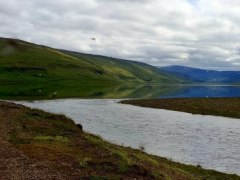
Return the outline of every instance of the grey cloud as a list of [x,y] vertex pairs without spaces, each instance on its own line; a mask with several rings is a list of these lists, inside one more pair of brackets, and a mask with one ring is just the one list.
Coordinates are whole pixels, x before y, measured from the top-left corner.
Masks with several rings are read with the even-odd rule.
[[127,3],[125,2],[130,3],[147,3],[155,1],[153,0],[97,0],[97,2],[104,3],[102,2],[116,3]]
[[[86,1],[80,0],[37,0],[33,1],[29,0],[24,0],[20,1],[14,0],[0,1],[0,36],[18,38],[55,47],[68,49],[90,53],[99,54],[141,61],[157,66],[174,64],[227,70],[228,69],[240,70],[240,57],[239,53],[240,41],[240,28],[238,8],[240,4],[239,0],[225,1],[216,0],[216,1],[201,0],[195,1],[193,5],[190,0],[172,0],[171,3],[167,0],[90,0]],[[91,41],[90,37],[96,37],[96,41]]]

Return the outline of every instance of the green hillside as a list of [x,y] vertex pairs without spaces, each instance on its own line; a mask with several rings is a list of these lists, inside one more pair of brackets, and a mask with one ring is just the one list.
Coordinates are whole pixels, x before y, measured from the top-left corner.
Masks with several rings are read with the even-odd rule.
[[91,84],[92,82],[97,83],[177,83],[181,81],[175,77],[165,73],[161,73],[158,69],[149,65],[142,63],[130,61],[115,59],[101,56],[85,55],[80,53],[58,50],[47,47],[34,44],[19,40],[12,39],[0,38],[0,82],[54,82],[66,80],[73,80],[77,83],[85,82]]
[[75,57],[85,61],[86,62],[93,64],[97,69],[101,69],[102,72],[108,74],[112,74],[117,80],[122,81],[143,82],[148,82],[167,83],[177,83],[181,82],[181,80],[168,73],[159,71],[159,69],[150,65],[143,63],[139,62],[120,59],[113,58],[104,56],[87,54],[70,51],[63,50],[59,50],[64,53]]

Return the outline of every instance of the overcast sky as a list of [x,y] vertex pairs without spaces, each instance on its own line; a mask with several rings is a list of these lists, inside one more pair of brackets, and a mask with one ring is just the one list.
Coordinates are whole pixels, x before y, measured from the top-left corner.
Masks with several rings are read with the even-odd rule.
[[[240,70],[240,0],[6,0],[0,0],[0,36],[5,37],[17,38],[54,47],[83,52],[141,61],[157,66],[176,65],[183,65],[204,68],[222,70]],[[93,41],[91,38],[97,38]]]

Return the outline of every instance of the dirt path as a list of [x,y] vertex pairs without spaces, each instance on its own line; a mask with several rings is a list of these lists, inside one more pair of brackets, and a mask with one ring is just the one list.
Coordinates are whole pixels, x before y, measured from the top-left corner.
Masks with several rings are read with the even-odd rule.
[[64,179],[64,177],[60,174],[59,173],[50,171],[49,169],[50,168],[45,165],[31,159],[27,157],[23,153],[12,146],[8,141],[8,134],[11,129],[9,120],[15,117],[20,113],[21,107],[15,105],[2,102],[0,102],[0,179],[6,180],[10,179],[12,180],[25,179],[23,180],[30,179]]

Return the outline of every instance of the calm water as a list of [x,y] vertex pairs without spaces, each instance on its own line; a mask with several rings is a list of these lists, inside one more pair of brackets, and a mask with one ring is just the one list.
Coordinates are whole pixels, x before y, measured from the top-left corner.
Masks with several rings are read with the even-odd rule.
[[176,98],[195,97],[240,97],[240,86],[186,86],[178,89],[174,92],[165,95],[161,95],[160,98],[169,98],[167,97]]
[[57,86],[53,84],[47,84],[39,83],[39,85],[15,84],[0,84],[0,99],[19,99],[34,100],[54,98],[54,99],[69,98],[96,98],[94,99],[103,98],[101,99],[108,98],[114,99],[129,98],[166,98],[170,97],[174,98],[181,97],[240,97],[240,86],[174,86],[152,85],[135,85],[137,84],[130,85],[114,86],[104,85],[99,87],[91,86],[85,86],[85,85],[77,87],[69,85],[65,86]]
[[184,113],[165,110],[153,109],[132,106],[128,105],[118,104],[116,100],[90,100],[67,99],[63,100],[40,101],[30,102],[20,102],[27,106],[37,108],[51,112],[64,114],[73,119],[77,123],[81,123],[85,131],[100,135],[105,139],[112,142],[135,148],[141,146],[145,146],[146,152],[165,157],[167,157],[180,162],[197,165],[198,164],[206,168],[213,169],[224,172],[240,174],[240,120],[220,117],[195,115]]

